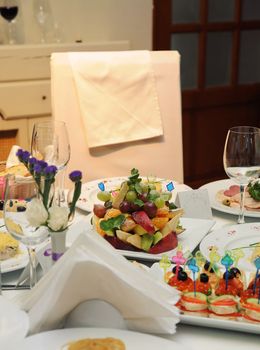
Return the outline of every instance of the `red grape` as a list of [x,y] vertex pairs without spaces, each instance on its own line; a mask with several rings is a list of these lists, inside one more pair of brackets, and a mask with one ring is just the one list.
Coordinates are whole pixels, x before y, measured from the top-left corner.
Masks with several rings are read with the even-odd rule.
[[149,217],[150,218],[151,218],[155,217],[157,212],[157,208],[155,204],[152,202],[145,202],[143,208],[143,209]]
[[104,205],[98,204],[94,204],[94,208],[93,211],[96,216],[100,218],[103,218],[105,216],[106,212],[107,209],[106,209]]

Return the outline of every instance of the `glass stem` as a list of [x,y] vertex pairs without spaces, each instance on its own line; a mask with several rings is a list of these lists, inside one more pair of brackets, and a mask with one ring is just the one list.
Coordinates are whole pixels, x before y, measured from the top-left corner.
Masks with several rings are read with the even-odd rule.
[[32,289],[35,285],[37,281],[36,271],[37,261],[35,249],[36,248],[28,247],[27,248],[29,256],[30,268],[30,289]]
[[244,204],[245,192],[246,186],[244,185],[240,185],[240,211],[238,219],[238,224],[243,224],[245,223],[244,216]]

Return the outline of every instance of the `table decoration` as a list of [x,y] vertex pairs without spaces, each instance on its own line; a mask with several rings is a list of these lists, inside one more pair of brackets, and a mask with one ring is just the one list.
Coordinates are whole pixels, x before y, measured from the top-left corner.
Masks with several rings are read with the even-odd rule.
[[31,156],[29,152],[19,149],[17,152],[17,156],[21,163],[25,165],[35,181],[39,196],[32,199],[32,200],[28,205],[26,212],[27,218],[30,224],[38,229],[41,227],[47,227],[50,232],[52,247],[52,259],[55,261],[59,259],[65,251],[66,247],[66,236],[70,220],[73,218],[76,204],[81,192],[81,185],[82,173],[79,171],[74,171],[69,174],[69,178],[74,184],[74,188],[73,195],[68,207],[66,206],[60,206],[60,201],[55,199],[55,188],[53,188],[55,181],[55,177],[58,170],[55,165],[49,165],[45,162],[36,160],[36,158]]

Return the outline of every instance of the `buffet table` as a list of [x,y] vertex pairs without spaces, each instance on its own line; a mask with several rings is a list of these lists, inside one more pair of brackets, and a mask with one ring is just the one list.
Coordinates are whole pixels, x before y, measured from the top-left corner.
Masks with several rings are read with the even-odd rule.
[[[199,350],[209,348],[213,350],[221,348],[222,349],[248,349],[253,350],[259,349],[259,334],[253,334],[228,330],[204,327],[180,323],[177,326],[177,332],[173,335],[164,335],[163,338],[171,340],[180,345],[183,349]],[[234,224],[236,224],[236,216],[213,210],[213,218],[216,222],[211,231],[223,227]],[[14,283],[20,275],[21,271],[17,271],[4,274],[3,279],[3,283]],[[4,291],[3,295],[10,299],[16,295],[26,292],[22,290],[11,290],[9,291]],[[77,216],[80,219],[84,219],[86,214],[82,211],[78,209]],[[258,219],[246,217],[246,222],[251,223],[259,221]]]

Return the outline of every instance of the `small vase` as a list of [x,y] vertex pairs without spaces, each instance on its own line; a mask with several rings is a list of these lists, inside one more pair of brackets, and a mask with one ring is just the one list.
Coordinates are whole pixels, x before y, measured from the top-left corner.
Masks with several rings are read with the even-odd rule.
[[55,232],[51,231],[50,235],[51,237],[51,241],[52,259],[54,261],[56,261],[65,253],[66,249],[66,241],[67,229],[64,230],[60,232]]

